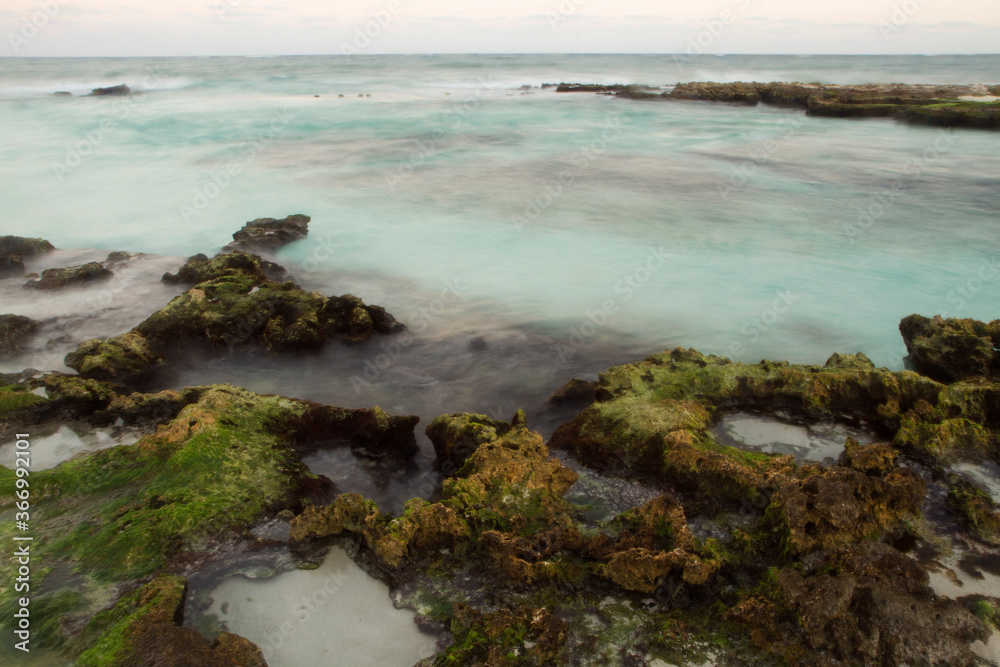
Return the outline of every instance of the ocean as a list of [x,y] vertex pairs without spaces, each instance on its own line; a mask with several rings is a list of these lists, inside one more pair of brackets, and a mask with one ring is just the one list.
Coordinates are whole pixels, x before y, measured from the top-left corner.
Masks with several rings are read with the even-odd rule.
[[[347,407],[380,406],[393,413],[420,415],[420,456],[397,467],[363,461],[344,450],[317,453],[305,462],[346,491],[358,491],[395,513],[409,497],[432,497],[441,484],[423,428],[439,414],[471,411],[505,419],[524,407],[530,426],[547,436],[573,413],[546,405],[546,398],[572,377],[595,379],[604,369],[679,345],[749,363],[765,359],[822,364],[832,353],[864,352],[879,365],[902,370],[906,353],[896,326],[909,313],[995,320],[1000,294],[1000,132],[921,128],[885,120],[810,118],[799,110],[689,102],[642,102],[591,94],[560,94],[542,84],[565,82],[670,86],[683,81],[793,81],[831,83],[1000,83],[1000,56],[785,56],[507,55],[357,56],[316,57],[89,59],[0,59],[0,233],[47,238],[61,250],[28,262],[30,271],[102,259],[109,251],[145,252],[109,284],[42,296],[9,279],[0,283],[0,309],[41,320],[42,332],[26,354],[0,361],[0,371],[66,369],[61,357],[85,339],[128,331],[184,288],[158,281],[191,254],[217,252],[247,220],[301,213],[312,216],[309,238],[279,249],[276,257],[304,287],[330,295],[351,293],[386,308],[409,327],[409,335],[300,355],[237,350],[188,360],[168,382],[174,387],[220,382]],[[81,97],[95,87],[130,85],[129,97]],[[61,664],[58,658],[41,654],[35,665]]]
[[[822,364],[833,352],[864,352],[879,365],[903,369],[905,352],[896,325],[908,313],[994,319],[1000,290],[997,229],[1000,204],[1000,133],[915,127],[888,120],[847,120],[807,117],[799,110],[686,102],[642,102],[539,88],[557,82],[674,84],[681,81],[771,80],[834,83],[998,83],[1000,56],[785,56],[507,55],[357,56],[315,57],[86,59],[0,59],[0,201],[4,215],[0,233],[45,237],[62,249],[124,250],[176,257],[215,252],[249,219],[304,213],[312,216],[310,237],[277,253],[304,286],[328,294],[352,293],[389,309],[416,334],[406,347],[377,341],[353,356],[340,347],[317,360],[267,356],[208,360],[185,371],[182,382],[227,380],[266,390],[352,406],[374,405],[427,416],[470,409],[509,416],[517,407],[533,407],[574,375],[593,378],[606,367],[679,345],[752,363],[765,358]],[[130,328],[162,303],[128,287],[114,295],[116,316],[90,328],[87,335],[112,335]],[[131,97],[81,97],[93,88],[124,83],[134,89]],[[31,296],[33,317],[46,307]]]

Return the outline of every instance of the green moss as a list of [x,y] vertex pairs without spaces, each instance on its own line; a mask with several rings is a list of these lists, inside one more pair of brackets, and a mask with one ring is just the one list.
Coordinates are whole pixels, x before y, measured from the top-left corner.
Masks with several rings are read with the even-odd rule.
[[45,398],[34,394],[27,391],[23,385],[14,385],[12,386],[0,387],[0,421],[6,421],[11,419],[24,408],[46,402]]
[[[64,642],[62,625],[68,615],[80,609],[82,602],[81,596],[75,591],[63,590],[45,594],[30,594],[30,614],[32,638],[32,646],[44,648],[60,648]],[[7,636],[15,629],[16,620],[13,613],[19,609],[18,594],[3,600],[0,604],[0,627]],[[35,582],[39,579],[36,574]]]
[[993,604],[986,600],[980,600],[973,605],[972,610],[973,614],[990,627],[995,630],[998,624],[998,612],[996,608]]
[[258,396],[238,389],[216,387],[206,392],[199,403],[186,407],[176,419],[155,436],[148,436],[135,445],[110,448],[31,475],[35,502],[43,517],[52,517],[51,524],[41,523],[51,554],[76,563],[99,581],[117,581],[144,576],[156,571],[182,549],[228,532],[247,528],[266,509],[288,498],[306,472],[282,438],[280,426],[288,412],[301,409],[286,399]]
[[996,545],[1000,543],[1000,510],[988,494],[964,482],[959,482],[956,487],[951,489],[947,498],[947,504],[962,520],[971,534],[984,542]]
[[111,609],[99,613],[89,622],[76,641],[77,645],[89,647],[77,659],[76,667],[114,667],[126,663],[131,653],[129,644],[136,629],[143,619],[157,611],[161,606],[175,604],[182,598],[186,584],[181,577],[163,576],[134,592],[125,596]]

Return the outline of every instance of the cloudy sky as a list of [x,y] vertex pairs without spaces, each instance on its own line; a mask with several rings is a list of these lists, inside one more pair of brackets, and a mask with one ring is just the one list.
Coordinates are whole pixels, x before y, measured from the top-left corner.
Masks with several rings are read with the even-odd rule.
[[307,0],[172,0],[168,3],[133,0],[1,0],[0,31],[6,38],[0,55],[41,56],[250,55],[339,53],[354,48],[367,53],[605,52],[810,53],[996,53],[1000,44],[1000,0],[710,0],[704,3],[670,0]]

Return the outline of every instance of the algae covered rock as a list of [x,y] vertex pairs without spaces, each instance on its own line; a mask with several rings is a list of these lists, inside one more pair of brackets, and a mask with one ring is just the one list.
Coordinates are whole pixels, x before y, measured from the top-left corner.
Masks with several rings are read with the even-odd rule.
[[596,382],[582,380],[578,378],[574,378],[561,388],[552,394],[546,403],[553,405],[559,405],[567,403],[583,402],[590,403],[595,400],[595,391],[597,386]]
[[229,252],[247,250],[272,252],[283,246],[306,237],[308,233],[308,226],[311,219],[308,215],[296,214],[282,219],[266,218],[256,219],[245,224],[243,228],[233,234],[234,241],[224,248],[222,252]]
[[974,377],[998,375],[1000,369],[1000,320],[985,323],[969,319],[944,319],[939,316],[928,318],[918,315],[912,315],[903,319],[899,327],[911,359],[919,372],[944,383],[951,383]]
[[82,377],[105,382],[135,383],[149,377],[165,363],[162,355],[153,352],[147,339],[138,333],[131,332],[105,340],[93,339],[81,344],[75,351],[68,354],[65,359],[66,365],[79,372]]
[[266,276],[270,268],[258,257],[240,254],[228,259],[218,257],[212,260],[193,259],[180,271],[179,281],[214,276],[175,298],[128,333],[103,342],[89,340],[67,356],[66,364],[87,376],[117,382],[134,382],[147,376],[179,349],[198,343],[212,347],[226,347],[231,350],[247,344],[257,344],[274,351],[317,350],[336,337],[347,342],[360,342],[376,334],[390,335],[406,328],[380,307],[367,305],[355,296],[329,297],[305,291],[292,282],[274,283]]
[[854,470],[836,467],[818,475],[813,475],[804,480],[786,480],[773,495],[766,514],[789,553],[803,555],[819,548],[828,549],[860,541],[866,536],[880,532],[897,524],[901,521],[919,516],[927,490],[924,482],[916,472],[907,468],[896,469],[883,478],[875,478]]
[[164,282],[189,284],[193,285],[222,277],[239,276],[252,279],[255,286],[268,281],[284,281],[288,276],[288,272],[278,264],[263,259],[257,255],[238,252],[228,254],[220,254],[210,259],[204,253],[189,258],[176,274],[166,273],[162,278]]
[[801,420],[850,420],[862,423],[888,438],[896,448],[919,458],[945,462],[958,451],[986,451],[991,441],[990,429],[1000,426],[1000,396],[996,385],[945,385],[911,372],[894,372],[873,367],[864,355],[835,355],[823,366],[805,366],[765,361],[758,364],[744,364],[690,350],[680,349],[646,358],[639,363],[613,368],[602,374],[595,403],[557,430],[549,444],[572,451],[597,468],[614,471],[628,470],[648,475],[668,475],[689,457],[691,448],[713,454],[723,454],[764,474],[781,467],[777,458],[717,446],[707,429],[724,411],[787,412]]
[[74,663],[80,667],[112,667],[141,664],[150,667],[173,667],[177,665],[200,665],[206,667],[230,667],[236,665],[248,667],[267,667],[261,650],[251,642],[239,636],[224,632],[211,644],[196,630],[182,626],[187,583],[180,577],[164,575],[122,596],[113,607],[96,615],[87,625],[77,643],[89,646]]
[[424,430],[434,446],[438,467],[449,466],[452,472],[460,468],[467,458],[481,445],[504,436],[510,431],[510,423],[500,420],[495,420],[480,414],[455,414],[439,416]]
[[27,317],[11,314],[0,315],[0,356],[15,354],[23,349],[24,343],[32,337],[38,330],[38,323]]
[[40,254],[54,250],[54,246],[46,240],[37,238],[29,238],[14,236],[0,236],[0,279],[24,275],[25,269],[22,258]]
[[978,664],[969,644],[988,639],[989,631],[983,623],[955,601],[937,598],[927,584],[929,576],[916,562],[889,546],[874,542],[836,552],[825,565],[840,574],[813,572],[806,576],[795,570],[782,570],[777,577],[781,597],[798,618],[797,623],[809,648],[817,652],[824,652],[850,664],[929,664],[972,665]]
[[78,286],[97,281],[107,280],[113,277],[114,273],[97,262],[91,262],[86,264],[67,268],[47,269],[43,271],[40,278],[29,282],[24,285],[28,289],[49,290],[55,290],[73,286]]

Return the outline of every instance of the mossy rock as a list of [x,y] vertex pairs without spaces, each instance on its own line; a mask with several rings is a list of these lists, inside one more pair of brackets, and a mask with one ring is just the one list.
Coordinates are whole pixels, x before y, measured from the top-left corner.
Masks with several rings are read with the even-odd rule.
[[113,277],[114,273],[96,261],[85,264],[66,268],[50,269],[43,271],[40,278],[26,283],[25,287],[30,289],[47,290],[54,290],[83,285],[88,283],[107,280]]
[[86,377],[127,384],[140,382],[150,376],[177,350],[198,343],[211,347],[227,347],[232,350],[247,344],[257,344],[274,351],[318,350],[334,337],[356,343],[377,334],[396,334],[406,328],[380,307],[367,305],[352,295],[328,298],[316,293],[306,292],[292,282],[275,283],[255,271],[259,259],[239,254],[237,265],[228,264],[226,259],[217,258],[207,263],[206,274],[222,273],[197,285],[171,301],[128,333],[105,341],[87,341],[67,356],[66,363]]
[[50,242],[43,239],[12,236],[0,236],[0,279],[24,275],[25,270],[23,258],[51,251],[55,249]]
[[12,314],[0,315],[0,357],[15,354],[22,350],[25,342],[31,338],[38,330],[38,323],[28,317]]
[[24,385],[0,386],[0,422],[12,421],[29,408],[48,402],[46,398],[37,395],[28,391]]
[[65,359],[66,365],[80,373],[81,377],[107,382],[135,383],[149,378],[164,365],[164,357],[152,350],[148,340],[139,333],[130,332],[106,340],[94,339],[82,343],[75,351],[68,354]]
[[787,412],[804,421],[848,420],[864,423],[891,439],[894,446],[917,457],[946,463],[956,452],[974,451],[982,455],[992,448],[992,430],[1000,426],[996,409],[1000,404],[1000,388],[992,384],[958,384],[947,386],[912,372],[892,372],[874,367],[864,355],[833,355],[824,366],[806,366],[766,361],[748,365],[691,350],[676,349],[601,373],[596,402],[554,433],[549,445],[573,451],[589,464],[615,474],[636,473],[656,477],[679,467],[671,462],[680,451],[690,458],[693,449],[725,456],[759,474],[779,470],[786,465],[776,457],[717,446],[709,430],[713,422],[728,411]]
[[960,519],[973,536],[984,542],[995,546],[1000,545],[1000,508],[989,495],[963,480],[955,483],[950,490],[947,499],[948,506]]
[[1000,320],[985,323],[969,319],[944,319],[939,316],[928,318],[918,315],[912,315],[903,319],[899,327],[911,359],[919,372],[944,383],[951,383],[979,376],[992,376],[1000,372],[1000,355],[996,351],[1000,346]]
[[256,284],[272,281],[281,281],[287,279],[288,274],[286,270],[276,263],[265,260],[258,256],[241,252],[228,254],[220,254],[210,259],[202,253],[189,258],[176,274],[166,273],[162,278],[165,283],[181,283],[193,285],[222,277],[239,276],[250,278]]
[[903,107],[897,113],[896,117],[909,123],[942,127],[957,127],[987,129],[1000,129],[1000,103],[966,102],[964,103],[948,103],[914,107]]
[[205,667],[228,667],[235,665],[250,667],[267,667],[260,648],[244,638],[225,632],[211,643],[195,630],[181,626],[186,592],[186,581],[179,576],[161,576],[131,592],[124,594],[113,607],[96,615],[86,626],[76,641],[77,645],[86,647],[75,663],[79,667],[120,667],[141,664],[151,667],[172,667],[176,665],[201,665]]
[[480,445],[501,438],[510,431],[511,425],[506,421],[492,419],[485,415],[477,414],[454,414],[438,416],[424,431],[433,444],[437,458],[436,464],[440,467],[449,467],[449,473],[455,472]]

